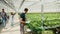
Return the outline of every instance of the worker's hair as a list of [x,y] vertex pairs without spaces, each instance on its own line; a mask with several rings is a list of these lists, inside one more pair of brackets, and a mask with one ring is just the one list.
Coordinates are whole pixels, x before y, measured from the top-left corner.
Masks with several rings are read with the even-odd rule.
[[28,11],[28,8],[25,8],[24,11]]
[[3,8],[2,10],[4,10]]

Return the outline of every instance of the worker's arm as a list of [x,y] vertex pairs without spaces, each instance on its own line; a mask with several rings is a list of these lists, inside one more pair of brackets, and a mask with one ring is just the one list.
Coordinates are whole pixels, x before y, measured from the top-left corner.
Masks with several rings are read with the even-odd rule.
[[20,23],[24,24],[25,20],[24,22],[22,18],[20,18]]
[[24,22],[22,18],[20,18],[20,22],[21,26],[24,26],[25,24],[25,20]]

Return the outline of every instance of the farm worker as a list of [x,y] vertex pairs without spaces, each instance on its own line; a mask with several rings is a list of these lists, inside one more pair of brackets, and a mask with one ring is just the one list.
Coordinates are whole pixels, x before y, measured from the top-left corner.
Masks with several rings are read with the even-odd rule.
[[16,13],[11,12],[10,15],[10,19],[11,27],[13,27],[14,20],[14,16]]
[[5,11],[4,10],[3,8],[1,13],[2,21],[2,26],[5,27],[6,25],[6,21],[7,17],[6,19],[7,16]]
[[2,24],[2,20],[1,13],[0,11],[0,26]]
[[23,11],[20,15],[20,30],[21,34],[24,34],[24,27],[26,19],[25,20],[25,15],[28,11],[28,8],[26,8],[25,7],[24,12]]

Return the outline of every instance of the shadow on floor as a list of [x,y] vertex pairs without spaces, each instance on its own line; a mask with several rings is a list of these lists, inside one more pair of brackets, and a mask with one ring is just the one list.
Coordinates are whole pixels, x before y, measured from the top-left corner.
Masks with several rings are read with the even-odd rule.
[[0,24],[0,34],[3,28]]

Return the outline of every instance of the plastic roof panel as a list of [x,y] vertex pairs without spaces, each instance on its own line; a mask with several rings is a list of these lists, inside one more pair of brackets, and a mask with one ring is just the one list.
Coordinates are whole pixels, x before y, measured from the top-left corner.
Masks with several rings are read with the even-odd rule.
[[[23,11],[24,8],[26,8],[26,7],[30,9],[29,12],[34,12],[34,11],[40,12],[41,9],[41,2],[42,0],[0,0],[0,1],[3,1],[6,2],[9,7],[8,8],[11,7],[12,10],[14,10],[15,8],[16,12],[20,12]],[[60,6],[60,1],[59,0],[43,0],[44,1],[44,11],[46,12],[47,11],[49,10],[49,11],[57,11],[55,9],[60,9],[59,6]],[[3,4],[0,2],[0,4]],[[1,6],[1,5],[0,5]],[[53,9],[54,9],[54,10]],[[59,10],[60,11],[60,10]]]

